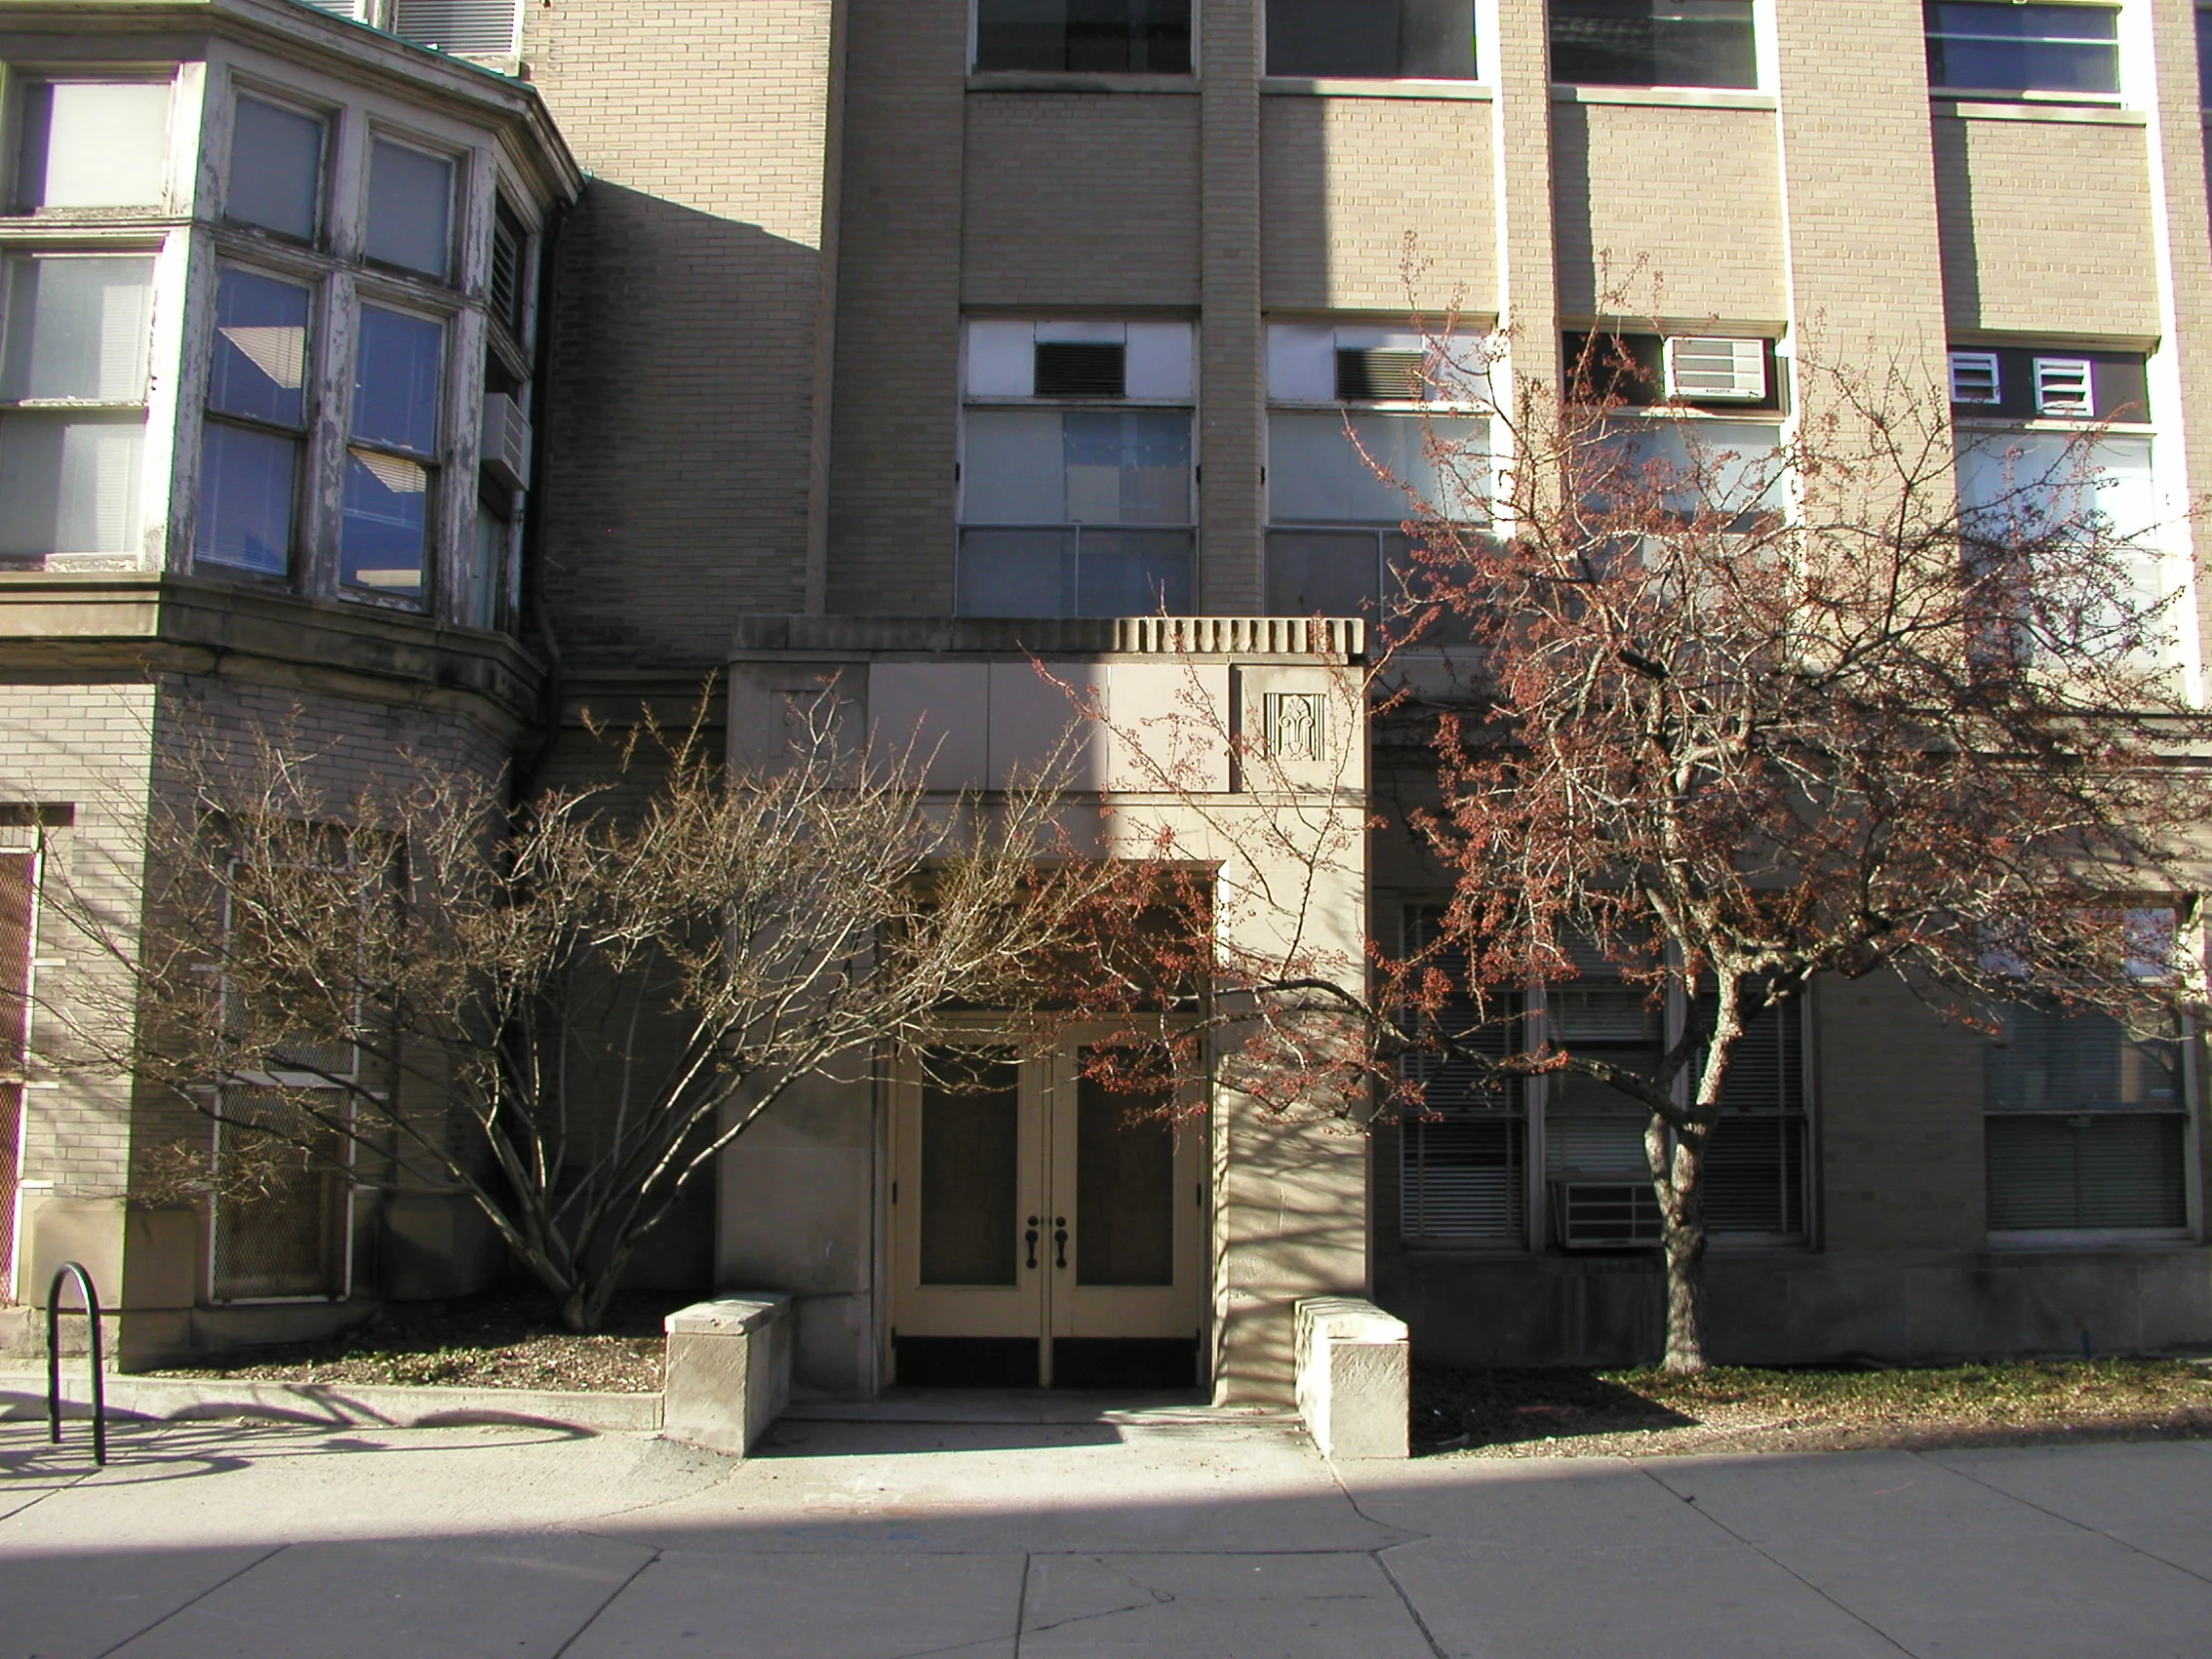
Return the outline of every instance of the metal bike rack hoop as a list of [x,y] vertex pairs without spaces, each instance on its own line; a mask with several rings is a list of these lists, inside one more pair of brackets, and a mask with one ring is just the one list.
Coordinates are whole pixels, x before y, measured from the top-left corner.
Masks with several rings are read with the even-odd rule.
[[61,1442],[60,1358],[58,1340],[59,1300],[65,1281],[75,1277],[88,1323],[95,1465],[104,1467],[107,1457],[104,1411],[104,1392],[99,1299],[91,1275],[80,1262],[63,1263],[52,1278],[46,1308],[46,1341],[48,1357],[48,1404],[50,1443]]

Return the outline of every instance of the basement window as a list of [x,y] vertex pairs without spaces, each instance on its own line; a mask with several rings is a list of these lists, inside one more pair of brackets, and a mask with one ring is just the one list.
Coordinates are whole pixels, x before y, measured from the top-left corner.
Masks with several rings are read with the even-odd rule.
[[1468,80],[1475,76],[1474,0],[1267,0],[1267,74],[1281,77]]
[[1189,74],[1191,70],[1192,0],[975,0],[974,69],[979,72],[1037,72]]

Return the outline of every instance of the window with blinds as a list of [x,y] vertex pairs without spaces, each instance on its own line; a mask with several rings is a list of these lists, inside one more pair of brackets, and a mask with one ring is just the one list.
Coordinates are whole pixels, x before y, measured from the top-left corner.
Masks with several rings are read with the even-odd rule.
[[1793,998],[1752,1018],[1733,1049],[1723,1089],[1722,1116],[1708,1142],[1703,1181],[1705,1219],[1709,1232],[1797,1241],[1807,1237],[1808,1139],[1804,1077],[1803,1006]]
[[[1484,1077],[1475,1059],[1417,1050],[1402,1061],[1403,1076],[1422,1085],[1424,1104],[1418,1117],[1409,1114],[1400,1132],[1400,1234],[1408,1243],[1433,1246],[1519,1247],[1526,1239],[1527,1129],[1521,1082]],[[1464,959],[1447,956],[1438,964],[1454,978],[1457,988],[1431,1019],[1440,1034],[1453,1036],[1479,1053],[1502,1058],[1514,1045],[1519,998],[1481,1010],[1464,991]],[[1421,905],[1404,911],[1407,950],[1418,949],[1433,937],[1441,907]]]
[[2109,1015],[2012,1004],[1998,1011],[1998,1027],[1984,1050],[1983,1076],[1987,1226],[1992,1233],[2108,1232],[2178,1233],[2186,1228],[2186,1116],[2181,1074],[2183,1048],[2174,1038],[2133,1035]]

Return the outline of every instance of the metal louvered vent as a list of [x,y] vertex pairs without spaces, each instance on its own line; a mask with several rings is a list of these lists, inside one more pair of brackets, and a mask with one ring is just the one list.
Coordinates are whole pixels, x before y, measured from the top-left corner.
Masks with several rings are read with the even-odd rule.
[[1984,351],[1952,351],[1948,356],[1951,401],[1955,403],[1983,405],[1999,403],[2001,396],[2001,382],[1999,360],[1996,353]]
[[524,234],[502,204],[495,210],[489,276],[489,297],[492,312],[519,336],[521,332],[521,303],[524,246]]
[[1072,397],[1121,397],[1126,394],[1125,347],[1120,343],[1054,342],[1038,341],[1034,348],[1034,394],[1041,398]]
[[323,12],[357,21],[372,22],[375,0],[301,0],[301,3]]
[[2033,364],[2036,411],[2041,416],[2065,418],[2089,418],[2094,412],[2091,363],[2085,359],[2037,357]]
[[1424,397],[1423,353],[1419,350],[1340,347],[1336,352],[1336,394],[1339,401],[1418,401]]
[[515,0],[397,0],[392,29],[402,39],[457,55],[511,56],[518,50],[519,8]]

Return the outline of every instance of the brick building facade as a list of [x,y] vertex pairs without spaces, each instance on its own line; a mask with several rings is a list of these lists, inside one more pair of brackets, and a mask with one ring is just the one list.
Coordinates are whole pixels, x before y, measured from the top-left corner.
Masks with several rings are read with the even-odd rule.
[[[597,765],[579,721],[728,678],[733,731],[784,682],[830,666],[866,675],[872,707],[925,719],[960,677],[1035,649],[1142,679],[1149,648],[1115,614],[1299,615],[1292,549],[1388,535],[1373,514],[1292,506],[1291,435],[1337,400],[1293,372],[1298,352],[1402,348],[1414,314],[1513,327],[1512,375],[1555,377],[1559,343],[1626,277],[1657,334],[1770,342],[1770,398],[1731,415],[1738,435],[1787,425],[1789,362],[1814,350],[1942,381],[1948,352],[1998,352],[2007,364],[2139,361],[2150,417],[2126,428],[2161,499],[2188,503],[2212,484],[2212,223],[2193,0],[2058,0],[2027,6],[1903,0],[1139,0],[1087,9],[999,0],[546,0],[470,62],[405,42],[465,7],[302,5],[293,0],[0,0],[10,92],[173,61],[180,99],[216,99],[242,53],[312,68],[334,113],[346,84],[439,155],[485,157],[451,271],[405,296],[448,321],[455,353],[484,349],[495,193],[544,274],[537,302],[499,326],[539,444],[530,486],[507,505],[513,574],[490,607],[462,617],[456,568],[397,606],[346,586],[337,524],[304,523],[290,578],[196,559],[190,466],[129,548],[14,555],[0,572],[2,807],[27,825],[70,809],[68,838],[129,837],[112,779],[143,777],[165,699],[215,685],[297,701],[320,731],[398,723],[489,766],[519,751],[566,777]],[[1714,1249],[1713,1351],[1742,1361],[2168,1348],[2212,1341],[2199,1082],[2185,1062],[2160,1096],[2099,1102],[2148,1125],[2124,1162],[2137,1197],[2053,1199],[2058,1117],[2017,1110],[1989,1044],[1879,984],[1818,988],[1773,1057],[1759,1198]],[[1358,1148],[1252,1151],[1217,1124],[1195,1341],[1222,1392],[1275,1392],[1282,1308],[1304,1290],[1368,1290],[1437,1358],[1507,1364],[1631,1359],[1657,1348],[1656,1264],[1574,1228],[1610,1157],[1539,1091],[1491,1158],[1481,1205],[1441,1175],[1474,1144],[1382,1131]],[[896,1371],[902,1292],[891,1192],[905,1110],[890,1079],[821,1097],[731,1154],[689,1270],[704,1280],[798,1294],[804,1382],[868,1392]],[[343,1297],[306,1314],[214,1306],[182,1232],[160,1251],[130,1242],[126,1103],[32,1088],[23,1117],[16,1284],[62,1250],[87,1252],[120,1280],[141,1355],[354,1314]],[[0,254],[159,247],[207,264],[258,256],[225,208],[214,117],[155,215],[17,203]],[[153,376],[148,419],[197,435],[208,289],[178,284],[177,394]],[[1373,845],[1364,902],[1386,937],[1435,892],[1435,877],[1386,835]],[[420,1292],[464,1224],[357,1220],[364,1261],[380,1228]],[[1119,426],[1051,379],[1082,348],[1114,347]],[[1218,635],[1206,661],[1247,679],[1307,666],[1261,634]],[[2196,675],[2201,600],[2187,523],[2162,548],[2191,601],[2180,663]],[[467,419],[432,463],[454,477],[481,464]],[[489,1271],[480,1249],[452,1246],[454,1289]],[[1132,478],[1109,504],[1085,494],[1103,464]]]

